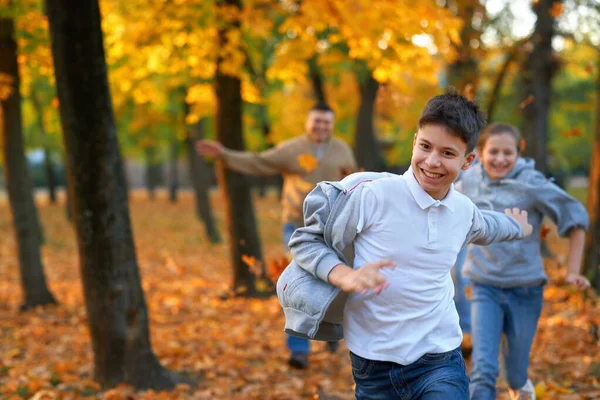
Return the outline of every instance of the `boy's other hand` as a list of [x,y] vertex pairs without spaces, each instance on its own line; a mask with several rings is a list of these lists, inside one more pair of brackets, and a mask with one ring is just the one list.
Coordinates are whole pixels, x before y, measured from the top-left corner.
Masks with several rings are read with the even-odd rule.
[[224,146],[218,142],[210,140],[198,140],[195,145],[196,150],[199,155],[204,155],[212,157],[217,158],[221,155],[224,150]]
[[505,209],[505,214],[510,217],[514,218],[519,224],[522,228],[524,232],[524,238],[525,238],[531,235],[533,231],[533,228],[531,224],[529,224],[527,218],[528,214],[526,210],[521,210],[517,207],[510,209],[509,208]]
[[378,295],[383,290],[388,287],[389,283],[384,276],[379,273],[380,269],[386,267],[391,268],[395,268],[395,263],[389,260],[382,260],[377,262],[369,263],[356,270],[342,264],[338,265],[332,269],[329,275],[329,282],[347,292],[357,292],[363,294],[370,290]]
[[574,286],[580,291],[584,291],[591,287],[591,285],[587,278],[581,275],[577,274],[567,274],[565,281],[570,284]]

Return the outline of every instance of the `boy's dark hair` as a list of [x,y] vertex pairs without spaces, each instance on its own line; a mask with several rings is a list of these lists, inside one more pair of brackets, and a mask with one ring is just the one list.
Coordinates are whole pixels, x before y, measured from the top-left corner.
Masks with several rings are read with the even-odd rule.
[[427,125],[440,125],[446,127],[451,133],[460,137],[467,145],[467,153],[473,151],[476,145],[481,130],[487,123],[485,115],[476,104],[461,95],[455,89],[450,88],[446,94],[436,96],[430,99],[425,106],[419,119],[418,124],[419,129]]
[[479,139],[477,143],[477,148],[479,151],[483,150],[485,144],[490,137],[490,136],[498,134],[509,134],[515,139],[517,152],[519,153],[521,150],[521,135],[519,129],[512,125],[505,123],[492,123],[484,128],[481,133]]
[[333,109],[329,107],[329,106],[327,103],[323,102],[318,102],[312,107],[311,108],[309,111],[318,111],[329,112],[334,113]]

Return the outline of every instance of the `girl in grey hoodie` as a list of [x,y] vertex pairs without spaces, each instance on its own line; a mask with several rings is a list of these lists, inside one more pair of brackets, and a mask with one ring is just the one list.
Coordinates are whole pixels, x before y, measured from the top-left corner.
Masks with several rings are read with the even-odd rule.
[[[533,228],[532,235],[521,241],[497,243],[484,247],[472,245],[462,273],[473,281],[472,298],[472,330],[473,352],[470,389],[471,400],[487,400],[496,398],[496,382],[499,372],[498,352],[502,351],[502,360],[513,399],[535,399],[534,387],[527,375],[530,351],[543,304],[543,286],[547,281],[540,252],[540,232],[544,216],[551,218],[557,225],[559,235],[569,237],[570,246],[566,281],[585,291],[590,285],[586,278],[580,275],[580,270],[585,234],[589,222],[586,210],[579,202],[535,170],[533,160],[520,157],[521,136],[515,127],[505,124],[490,124],[481,134],[477,147],[481,162],[465,172],[461,181],[456,188],[465,194],[482,210],[503,210],[508,207],[517,207],[527,211]],[[507,336],[500,349],[502,334]]]

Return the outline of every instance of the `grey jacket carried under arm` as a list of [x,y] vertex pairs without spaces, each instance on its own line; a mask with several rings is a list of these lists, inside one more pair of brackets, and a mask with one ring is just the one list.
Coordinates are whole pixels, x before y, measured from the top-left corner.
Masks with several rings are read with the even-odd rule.
[[[324,341],[339,340],[343,338],[342,324],[344,307],[347,295],[338,288],[328,283],[328,274],[338,264],[352,265],[354,255],[353,242],[357,232],[362,183],[394,175],[386,173],[361,172],[353,174],[338,182],[321,182],[309,194],[304,203],[304,212],[305,226],[296,230],[289,243],[293,260],[284,271],[277,282],[277,294],[284,311],[286,320],[285,331],[291,335]],[[474,243],[484,245],[499,241],[519,239],[523,237],[522,229],[515,220],[497,212],[481,212],[469,201],[473,210],[470,233],[465,237],[465,244]]]

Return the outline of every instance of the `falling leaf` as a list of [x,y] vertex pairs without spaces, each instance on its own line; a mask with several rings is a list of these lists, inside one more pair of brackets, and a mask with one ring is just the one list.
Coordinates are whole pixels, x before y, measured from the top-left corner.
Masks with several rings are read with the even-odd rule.
[[527,98],[520,103],[520,107],[521,109],[525,109],[530,103],[532,103],[535,97],[533,95],[529,95]]
[[519,149],[521,153],[522,152],[526,149],[526,141],[523,137],[522,139],[521,137]]
[[594,67],[594,65],[592,61],[589,61],[584,68],[587,73],[593,73]]
[[545,240],[547,236],[550,232],[551,230],[548,226],[544,225],[543,224],[540,230],[540,238],[541,240]]
[[463,90],[463,94],[468,100],[473,101],[475,97],[475,92],[474,87],[473,85],[469,83],[470,84],[466,84]]
[[183,267],[179,266],[174,260],[171,256],[167,256],[166,259],[166,266],[169,271],[178,276],[182,276],[183,274]]
[[262,263],[253,256],[245,255],[245,254],[241,256],[242,262],[246,264],[249,268],[250,272],[256,276],[261,276],[263,271],[262,270]]
[[306,154],[302,154],[297,157],[298,164],[308,173],[310,173],[315,170],[318,166],[319,162],[317,158],[309,154],[304,153]]
[[557,18],[563,13],[564,9],[564,7],[562,3],[560,2],[554,2],[552,5],[551,10],[550,8],[549,13],[552,17]]
[[576,127],[578,128],[573,128],[566,131],[562,132],[562,136],[567,138],[570,137],[577,137],[581,136],[582,132],[583,131],[581,127]]

